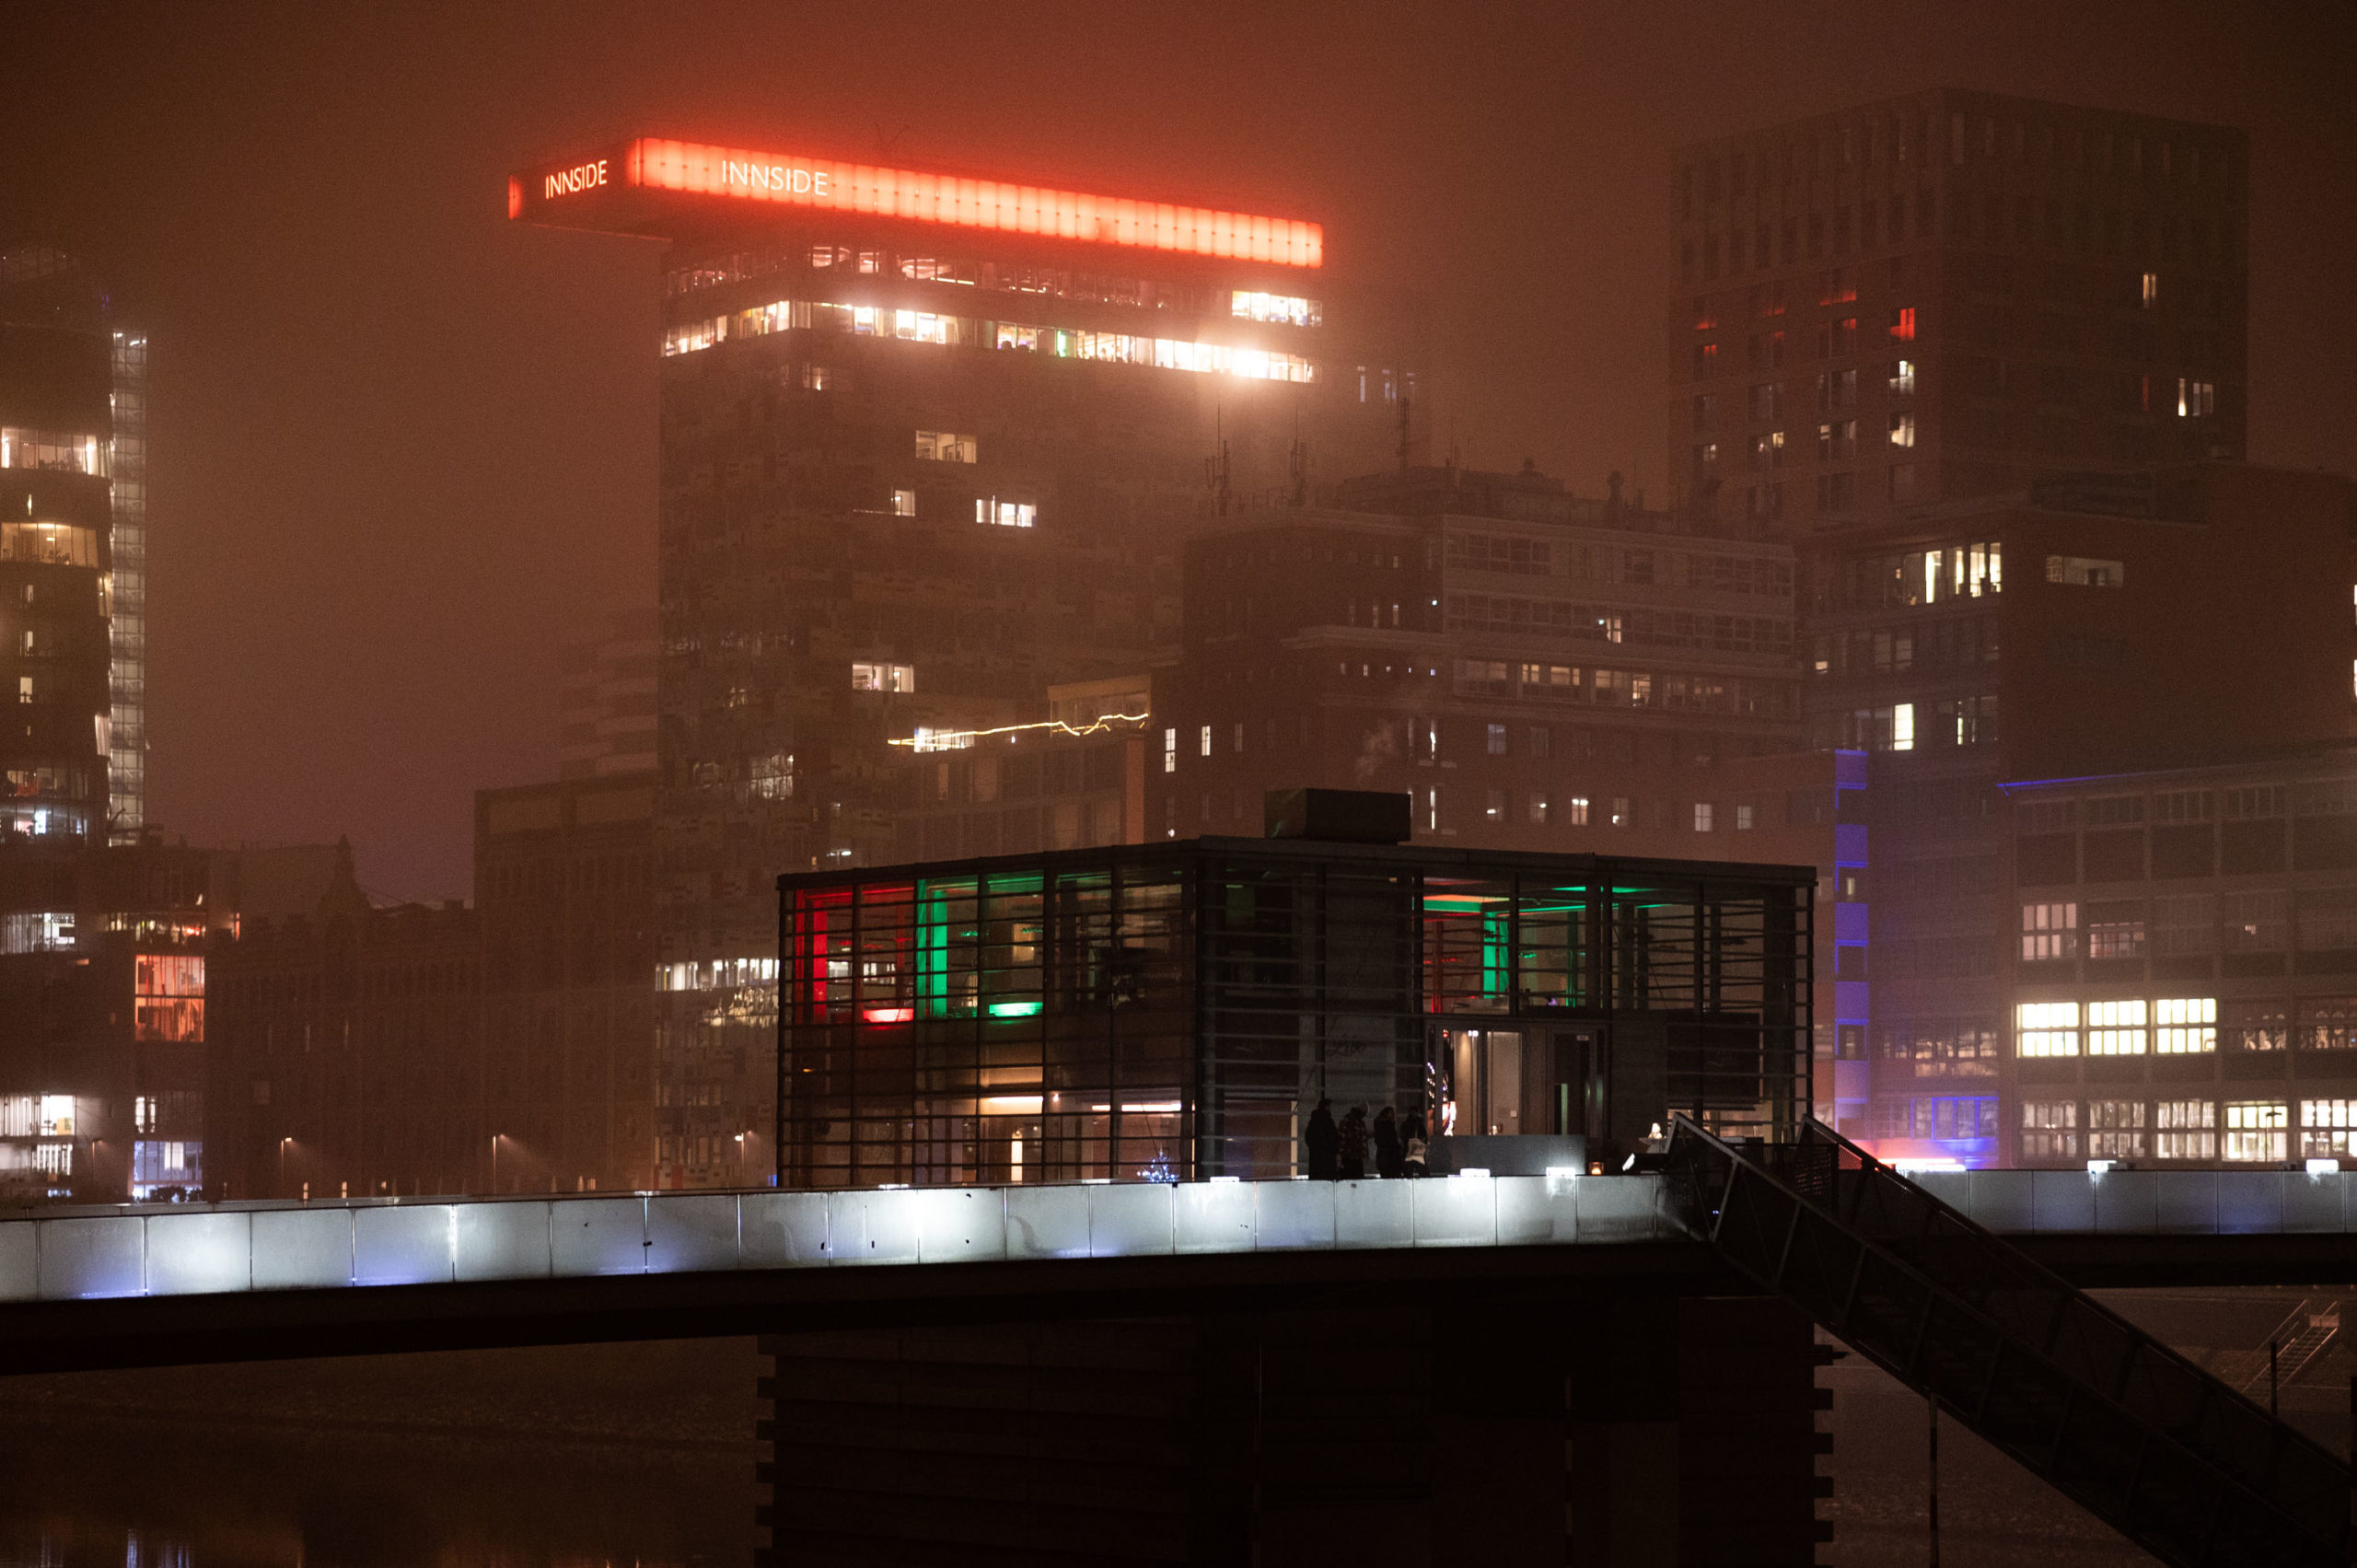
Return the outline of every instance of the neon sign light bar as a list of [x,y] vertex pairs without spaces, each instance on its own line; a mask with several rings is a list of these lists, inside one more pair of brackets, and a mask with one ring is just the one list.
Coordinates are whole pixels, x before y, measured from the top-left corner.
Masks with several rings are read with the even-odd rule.
[[[1318,224],[1251,215],[661,139],[640,138],[610,157],[546,171],[532,180],[536,197],[552,203],[620,185],[879,215],[929,223],[1310,268],[1322,266],[1322,228]],[[511,216],[520,212],[521,187],[511,185]]]

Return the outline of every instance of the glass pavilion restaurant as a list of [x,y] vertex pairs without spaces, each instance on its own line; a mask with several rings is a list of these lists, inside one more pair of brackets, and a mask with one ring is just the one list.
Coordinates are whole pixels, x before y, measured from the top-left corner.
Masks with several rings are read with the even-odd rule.
[[1811,867],[1465,851],[1414,845],[1203,837],[1200,840],[782,877],[778,1178],[787,1187],[1283,1178],[1302,1171],[1301,1127],[1319,1099],[1422,1116],[1434,1132],[1481,1138],[1466,1164],[1517,1169],[1515,1138],[1527,1157],[1619,1159],[1674,1110],[1733,1134],[1786,1137],[1809,1105]]

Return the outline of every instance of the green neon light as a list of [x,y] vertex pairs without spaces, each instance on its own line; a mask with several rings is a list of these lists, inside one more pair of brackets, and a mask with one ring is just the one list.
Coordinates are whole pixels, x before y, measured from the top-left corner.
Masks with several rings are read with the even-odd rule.
[[1481,920],[1483,931],[1482,949],[1483,993],[1493,996],[1503,995],[1508,991],[1507,917],[1504,910],[1482,914]]
[[987,1009],[992,1017],[1023,1017],[1037,1015],[1042,1010],[1042,1003],[1035,1001],[992,1003]]
[[941,884],[920,882],[917,888],[916,994],[920,1016],[946,1017],[948,1014],[947,960],[947,899]]

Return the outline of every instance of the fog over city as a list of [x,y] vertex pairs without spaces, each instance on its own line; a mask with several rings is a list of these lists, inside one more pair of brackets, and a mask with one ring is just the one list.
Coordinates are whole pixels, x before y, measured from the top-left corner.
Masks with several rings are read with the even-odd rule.
[[831,8],[787,4],[18,4],[0,17],[0,1568],[959,1564],[2326,1566],[2357,1537],[2357,12],[2342,2],[1829,6],[1800,0]]

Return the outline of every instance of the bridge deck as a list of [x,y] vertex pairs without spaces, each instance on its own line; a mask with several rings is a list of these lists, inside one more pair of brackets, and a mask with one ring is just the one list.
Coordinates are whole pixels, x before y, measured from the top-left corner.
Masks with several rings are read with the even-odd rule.
[[[748,1271],[1369,1249],[1517,1247],[1674,1241],[1684,1236],[1664,1205],[1659,1176],[1462,1177],[1413,1181],[1031,1185],[811,1192],[693,1191],[542,1197],[132,1206],[0,1221],[0,1304]],[[1920,1175],[1925,1189],[1997,1233],[2078,1248],[2109,1238],[2177,1242],[2225,1237],[2304,1238],[2303,1266],[2345,1256],[2356,1269],[2357,1239],[2357,1174],[2286,1171],[1984,1171]]]
[[1051,1185],[868,1190],[835,1192],[689,1191],[560,1197],[150,1206],[0,1222],[0,1303],[714,1272],[1344,1249],[1552,1245],[1676,1239],[1683,1235],[1661,1205],[1661,1178],[1561,1176],[1328,1183],[1305,1181]]

